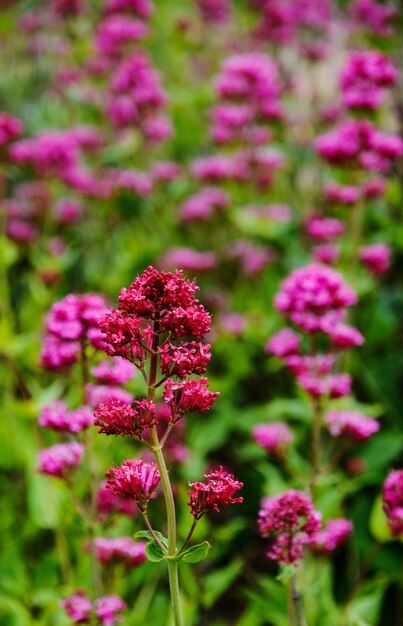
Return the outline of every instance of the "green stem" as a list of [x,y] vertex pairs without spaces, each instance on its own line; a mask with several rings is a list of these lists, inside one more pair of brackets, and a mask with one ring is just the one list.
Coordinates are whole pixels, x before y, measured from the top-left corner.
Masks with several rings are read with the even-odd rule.
[[183,626],[181,611],[180,594],[179,588],[178,567],[178,563],[172,560],[168,560],[168,566],[169,582],[172,608],[174,617],[174,622],[175,626]]
[[[176,553],[176,518],[174,498],[168,472],[163,454],[156,427],[154,426],[150,428],[150,438],[153,452],[159,470],[165,501],[167,516],[168,538],[168,554],[173,557]],[[182,621],[180,601],[179,585],[177,563],[168,559],[168,568],[171,602],[175,626],[182,626]],[[150,364],[148,392],[148,400],[155,403],[155,388],[157,372],[158,356],[157,350],[159,339],[159,323],[155,322]]]
[[187,548],[188,544],[189,543],[194,531],[199,520],[198,519],[194,519],[193,523],[185,540],[182,546],[178,552],[177,554],[179,555],[180,554]]
[[306,622],[304,617],[302,603],[300,594],[297,587],[296,579],[296,575],[294,575],[291,580],[291,592],[293,605],[295,610],[296,626],[306,626]]

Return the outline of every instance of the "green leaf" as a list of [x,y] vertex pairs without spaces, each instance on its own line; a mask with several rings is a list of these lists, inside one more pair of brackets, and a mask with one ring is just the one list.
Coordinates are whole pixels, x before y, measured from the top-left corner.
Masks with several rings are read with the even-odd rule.
[[167,557],[166,556],[159,546],[158,546],[154,540],[153,540],[146,544],[145,549],[146,555],[149,561],[154,562],[159,562],[165,559]]
[[177,561],[184,561],[188,563],[196,563],[200,562],[206,558],[211,547],[208,541],[205,541],[200,544],[195,545],[189,548],[185,551],[179,555],[173,558],[172,560]]
[[[153,537],[150,531],[146,530],[142,530],[135,533],[134,536],[135,539],[144,538],[151,542],[152,541],[154,541]],[[154,535],[158,537],[163,544],[164,546],[168,547],[168,540],[163,534],[158,531],[154,531]]]

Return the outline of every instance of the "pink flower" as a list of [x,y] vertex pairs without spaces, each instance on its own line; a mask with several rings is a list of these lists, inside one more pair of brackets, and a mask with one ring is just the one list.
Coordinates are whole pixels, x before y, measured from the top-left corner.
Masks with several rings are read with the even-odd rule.
[[79,465],[84,454],[84,446],[77,442],[73,442],[69,443],[64,443],[55,445],[49,448],[43,449],[39,451],[39,465],[38,472],[61,478],[65,478],[69,473]]
[[395,85],[398,79],[398,71],[389,58],[381,53],[374,50],[365,50],[350,53],[341,75],[341,84],[343,103],[347,108],[360,108],[377,109],[382,103],[386,93],[386,88]]
[[164,384],[163,398],[171,410],[171,418],[174,423],[188,413],[197,412],[202,412],[210,410],[216,398],[220,395],[219,392],[211,392],[208,388],[208,382],[207,378],[200,378],[200,380],[192,379],[181,382],[175,382],[169,378]]
[[319,554],[329,554],[345,542],[353,530],[353,526],[350,521],[342,518],[342,519],[329,520],[326,524],[324,528],[314,535],[309,544],[310,549]]
[[217,258],[215,253],[207,251],[202,252],[194,250],[195,249],[182,247],[180,248],[169,248],[160,259],[159,264],[165,269],[172,269],[176,267],[180,267],[188,271],[208,271],[214,269],[217,265]]
[[369,438],[379,430],[380,426],[377,420],[367,417],[360,413],[351,411],[329,411],[325,417],[325,421],[328,427],[330,434],[334,437],[338,437],[345,436],[350,438],[355,441],[363,441]]
[[327,244],[322,244],[318,245],[313,248],[313,257],[315,261],[320,263],[332,265],[337,262],[340,256],[340,248],[337,244],[329,243]]
[[70,294],[60,301],[53,304],[46,319],[46,326],[47,334],[45,338],[44,347],[41,353],[41,363],[43,367],[50,369],[59,369],[73,364],[77,361],[81,343],[88,342],[98,349],[102,348],[103,344],[98,326],[98,321],[106,311],[106,304],[104,298],[96,294],[86,294],[80,295]]
[[133,397],[131,393],[115,385],[101,385],[89,383],[85,385],[86,399],[88,405],[92,408],[97,408],[100,403],[111,401],[118,401],[129,404],[133,401]]
[[312,216],[305,224],[305,232],[314,240],[327,242],[339,237],[345,231],[345,225],[342,221],[332,218],[316,217]]
[[383,509],[388,519],[388,523],[394,537],[400,537],[403,533],[403,470],[395,470],[390,473],[384,483],[382,491]]
[[64,609],[69,617],[73,619],[75,623],[82,624],[90,623],[89,622],[91,618],[92,606],[91,601],[86,597],[84,593],[79,592],[59,602]]
[[184,222],[196,220],[207,220],[218,210],[222,210],[227,208],[229,204],[229,197],[227,193],[216,187],[205,187],[189,198],[181,207],[181,218]]
[[135,542],[129,537],[121,537],[117,538],[96,538],[94,543],[97,557],[103,564],[107,564],[112,561],[117,562],[123,562],[130,567],[134,567],[143,563],[146,559],[145,548],[145,544],[141,542]]
[[340,349],[348,349],[354,347],[363,345],[365,340],[362,334],[355,328],[346,324],[342,323],[338,323],[335,327],[331,328],[328,332],[330,338],[334,347]]
[[397,9],[392,6],[378,3],[374,0],[354,0],[352,9],[355,23],[363,27],[381,37],[386,37],[392,33],[390,22],[397,14]]
[[295,564],[303,557],[303,548],[320,529],[320,514],[314,511],[310,498],[301,492],[292,490],[280,496],[267,498],[262,501],[262,508],[259,513],[258,523],[261,536],[270,538],[270,546],[266,556],[280,564]]
[[77,222],[82,218],[83,212],[83,208],[81,204],[77,201],[70,198],[66,198],[59,201],[54,208],[54,213],[55,219],[57,223],[63,226],[73,224]]
[[334,182],[330,182],[325,185],[325,197],[327,201],[349,206],[354,204],[360,199],[361,195],[361,191],[360,187],[349,185],[351,186],[341,185]]
[[126,383],[135,375],[136,371],[135,367],[125,359],[121,357],[116,357],[111,361],[103,360],[95,367],[91,368],[91,374],[96,378],[98,383],[109,385],[122,385]]
[[156,424],[155,404],[147,400],[135,401],[135,408],[126,403],[114,400],[109,400],[98,405],[95,414],[94,424],[100,427],[98,432],[108,435],[132,436],[141,439],[143,430]]
[[92,415],[87,407],[82,407],[68,413],[65,403],[60,401],[56,401],[51,404],[44,406],[38,422],[41,427],[53,429],[62,432],[78,433],[87,428],[92,422]]
[[276,256],[274,249],[268,246],[258,246],[247,240],[238,240],[229,246],[229,255],[234,258],[239,259],[243,273],[249,276],[255,275],[261,272],[265,266],[274,260]]
[[1,146],[9,142],[22,133],[22,125],[21,121],[17,118],[6,113],[0,111],[0,146]]
[[126,460],[121,466],[110,469],[106,474],[108,479],[106,485],[112,492],[115,495],[122,497],[132,497],[136,502],[140,510],[143,511],[147,509],[148,502],[159,483],[160,479],[160,475],[157,465],[154,463],[147,464],[140,458],[135,460]]
[[375,275],[380,275],[388,271],[390,264],[391,251],[389,245],[382,243],[374,244],[361,247],[358,252],[358,256],[360,260],[366,267],[369,271]]
[[289,356],[298,352],[301,341],[301,337],[294,331],[288,328],[284,328],[270,338],[266,346],[266,351],[271,353],[279,357]]
[[95,602],[95,613],[98,619],[103,626],[112,626],[122,621],[122,617],[117,615],[128,607],[126,605],[120,597],[115,595],[108,595],[97,599]]
[[294,436],[292,432],[285,423],[281,422],[266,424],[258,424],[252,431],[252,435],[256,442],[270,454],[280,458],[284,457],[288,449],[294,438]]
[[142,21],[118,14],[114,14],[106,18],[98,27],[95,37],[95,45],[98,52],[102,55],[115,57],[120,55],[126,46],[131,43],[143,39],[147,34],[147,27]]
[[282,283],[281,288],[275,298],[274,304],[275,308],[285,314],[292,322],[305,331],[310,333],[321,330],[325,332],[336,323],[343,319],[347,307],[355,303],[357,299],[355,292],[343,282],[342,276],[333,269],[314,263],[296,270]]
[[216,471],[211,471],[205,475],[206,482],[202,482],[188,483],[192,489],[188,494],[190,498],[188,505],[195,520],[199,520],[208,510],[212,510],[219,514],[221,507],[243,502],[243,497],[238,497],[234,498],[235,493],[242,488],[243,484],[235,479],[233,475],[225,471],[221,467]]
[[190,375],[195,374],[200,375],[205,373],[209,362],[211,358],[210,345],[199,342],[191,341],[193,342],[185,342],[179,345],[165,343],[159,349],[161,361],[161,370],[164,375],[171,376],[176,376],[183,379]]

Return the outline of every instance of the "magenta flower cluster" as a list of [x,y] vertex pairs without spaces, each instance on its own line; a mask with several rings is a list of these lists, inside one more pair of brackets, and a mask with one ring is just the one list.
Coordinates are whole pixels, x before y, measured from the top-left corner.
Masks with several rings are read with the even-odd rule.
[[386,515],[389,526],[394,537],[399,537],[403,535],[403,470],[394,470],[389,474],[384,483],[382,493],[383,505],[383,509]]
[[92,615],[94,614],[99,622],[104,626],[114,626],[122,621],[120,613],[126,609],[126,605],[120,597],[115,595],[108,595],[98,598],[93,605],[92,603],[84,593],[79,592],[61,601],[61,605],[64,609],[67,615],[78,624],[89,624],[93,619]]

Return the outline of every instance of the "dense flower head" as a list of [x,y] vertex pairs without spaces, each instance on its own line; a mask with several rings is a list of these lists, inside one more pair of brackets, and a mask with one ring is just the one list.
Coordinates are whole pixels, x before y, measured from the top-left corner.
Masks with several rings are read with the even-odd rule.
[[167,97],[161,86],[159,74],[143,52],[135,52],[121,62],[111,78],[110,89],[111,93],[107,106],[107,113],[110,120],[117,128],[124,128],[135,124],[146,138],[152,141],[161,141],[167,138],[172,132],[170,124],[163,114],[163,109],[167,101]]
[[347,108],[363,108],[374,109],[378,108],[384,99],[386,92],[386,88],[394,85],[398,79],[398,70],[388,57],[381,53],[374,50],[366,50],[364,51],[357,51],[350,53],[341,75],[341,84],[343,103]]
[[84,342],[88,342],[97,349],[102,349],[103,344],[98,326],[98,321],[106,311],[106,303],[102,296],[95,294],[86,294],[80,295],[70,294],[62,300],[53,304],[46,318],[46,334],[41,355],[41,365],[48,369],[59,369],[73,364],[77,361],[81,346]]
[[278,107],[277,100],[281,92],[277,67],[270,57],[260,52],[248,52],[250,53],[238,54],[230,57],[223,62],[220,74],[216,80],[216,90],[221,98],[226,99],[246,102],[253,106],[257,114],[264,118],[273,118],[273,100],[277,111]]
[[165,343],[159,348],[159,352],[161,360],[161,370],[164,375],[171,376],[176,376],[183,379],[190,375],[195,374],[200,375],[205,373],[209,362],[211,358],[210,345],[199,342],[191,341],[193,342],[185,342],[179,345],[169,343]]
[[312,216],[307,221],[304,226],[306,234],[316,241],[328,242],[340,236],[345,231],[345,224],[340,220],[333,218],[328,218],[317,216]]
[[108,400],[99,404],[95,412],[95,417],[94,424],[100,427],[98,432],[108,435],[119,435],[123,436],[127,435],[132,436],[141,439],[144,429],[155,425],[156,419],[155,404],[147,400],[134,401],[134,408],[129,404],[116,400]]
[[68,411],[64,402],[60,401],[56,401],[43,407],[41,414],[38,421],[40,426],[62,432],[78,433],[87,428],[92,422],[92,415],[90,410],[84,406],[72,411]]
[[309,544],[310,549],[319,554],[329,554],[339,547],[343,543],[344,543],[351,534],[353,530],[353,525],[349,520],[343,518],[339,519],[334,519],[327,522],[324,528],[314,535]]
[[38,472],[61,478],[65,478],[68,474],[80,464],[84,454],[84,449],[83,445],[77,442],[75,442],[58,444],[53,446],[39,451],[39,463]]
[[350,411],[329,411],[325,417],[325,421],[332,436],[337,437],[345,436],[355,441],[363,441],[367,439],[377,432],[380,428],[379,422],[372,418],[367,417],[358,412]]
[[316,149],[322,158],[334,165],[353,166],[372,171],[383,172],[390,170],[394,160],[403,154],[403,141],[398,135],[379,131],[369,120],[350,120],[343,121],[332,130],[316,138],[315,145]]
[[336,263],[340,256],[340,247],[336,244],[330,243],[326,243],[315,246],[312,251],[314,261],[320,263],[332,265]]
[[110,469],[106,474],[108,479],[106,485],[115,495],[126,497],[130,496],[135,500],[141,511],[146,510],[148,502],[158,485],[160,480],[160,474],[157,465],[154,463],[147,464],[140,458],[135,460],[127,460],[123,462],[121,466]]
[[150,346],[150,336],[149,329],[142,327],[142,318],[135,318],[118,310],[114,309],[104,315],[99,322],[99,327],[103,336],[104,346],[105,352],[111,356],[120,356],[135,363],[143,363],[146,357],[146,348]]
[[383,37],[390,35],[392,32],[390,21],[397,15],[397,9],[392,6],[380,3],[374,0],[354,0],[352,8],[352,15],[355,23],[374,33],[378,36]]
[[140,565],[146,560],[145,545],[143,542],[137,542],[129,537],[119,537],[117,538],[97,538],[94,540],[97,559],[104,564],[111,562],[124,562],[127,566],[132,567]]
[[382,495],[383,503],[383,509],[387,517],[389,526],[394,536],[397,537],[403,535],[403,470],[397,470],[390,472],[383,485]]
[[[185,279],[182,272],[178,270],[173,273],[169,272],[159,272],[154,268],[150,266],[127,289],[123,288],[120,293],[119,300],[119,309],[124,312],[118,321],[121,326],[127,319],[129,326],[139,324],[140,319],[153,320],[158,326],[159,332],[169,331],[177,337],[188,336],[203,337],[210,329],[210,316],[193,294],[199,289],[195,283]],[[107,343],[117,343],[113,337],[111,342],[110,330],[107,335]],[[119,314],[112,312],[109,317],[119,318]],[[101,326],[105,333],[105,326],[101,322]],[[139,342],[137,336],[133,343]]]
[[147,33],[147,27],[142,21],[117,14],[113,14],[101,22],[97,30],[95,38],[95,44],[98,52],[103,55],[115,57],[120,55],[125,47],[132,42],[135,42],[144,38]]
[[295,564],[303,557],[303,545],[309,543],[312,537],[319,531],[321,518],[320,514],[314,511],[311,499],[302,492],[291,490],[280,496],[267,498],[262,501],[262,508],[259,513],[258,523],[261,536],[270,538],[270,545],[267,556],[281,564]]
[[98,383],[110,385],[123,385],[129,381],[135,374],[136,370],[134,366],[125,359],[121,357],[117,357],[111,361],[103,360],[96,366],[91,369],[91,373],[96,379]]
[[167,249],[159,261],[159,265],[165,270],[181,267],[185,270],[199,271],[197,272],[213,270],[217,265],[218,261],[217,256],[214,252],[206,251],[201,252],[193,249],[194,248],[176,247]]
[[114,626],[122,620],[120,613],[127,608],[126,605],[120,597],[115,595],[107,595],[96,599],[94,605],[83,592],[79,592],[61,601],[61,605],[64,609],[69,617],[73,619],[74,623],[81,624],[88,624],[92,623],[94,613],[99,624],[103,626]]
[[298,384],[310,395],[315,398],[326,396],[331,399],[335,399],[348,396],[351,392],[351,375],[344,373],[339,373],[330,375],[326,377],[323,377],[313,372],[299,374],[296,378]]
[[379,243],[377,244],[372,244],[360,247],[358,251],[358,258],[369,271],[375,275],[380,275],[388,271],[390,266],[391,250],[387,244],[383,243]]
[[229,197],[226,192],[216,187],[205,187],[195,194],[188,198],[182,206],[180,211],[181,219],[185,222],[197,220],[208,220],[217,210],[221,210],[227,208],[229,204]]
[[288,449],[294,438],[292,431],[289,428],[284,422],[275,422],[277,423],[264,424],[260,424],[254,427],[252,433],[254,440],[270,454],[279,458],[284,457]]
[[279,357],[289,356],[298,352],[301,341],[301,337],[294,331],[288,328],[284,328],[271,337],[266,346],[266,351],[271,353]]
[[208,389],[208,382],[207,378],[200,378],[200,380],[192,379],[186,380],[182,382],[176,382],[169,378],[164,384],[163,398],[169,407],[171,412],[171,419],[174,423],[188,413],[195,412],[203,412],[209,410],[219,395],[219,392],[213,392]]
[[360,187],[351,185],[341,185],[333,181],[329,182],[325,185],[325,198],[330,202],[348,206],[356,203],[360,199],[361,195],[361,191]]
[[91,601],[82,592],[78,592],[60,602],[61,606],[65,609],[67,615],[73,619],[75,623],[82,624],[90,623],[89,622],[91,618],[92,606]]
[[104,519],[114,513],[121,513],[131,518],[134,517],[137,510],[134,500],[128,496],[116,496],[107,486],[107,481],[103,481],[100,485],[97,493],[96,504],[97,512],[100,518]]
[[6,113],[0,111],[0,146],[5,144],[12,140],[19,135],[22,131],[22,125],[21,121],[17,118]]
[[99,598],[95,601],[95,613],[101,625],[106,626],[113,626],[122,621],[122,617],[119,614],[127,608],[126,604],[119,596],[113,595],[107,595]]
[[316,263],[312,263],[294,271],[283,282],[279,291],[275,298],[275,307],[284,314],[295,324],[306,332],[313,332],[320,331],[327,332],[332,326],[343,318],[347,307],[355,303],[357,298],[353,290],[345,284],[340,274],[331,268]]
[[206,482],[202,482],[188,483],[192,489],[188,494],[190,498],[188,505],[191,509],[192,514],[197,521],[209,510],[212,510],[219,514],[221,507],[243,502],[243,497],[233,497],[238,490],[242,488],[243,484],[235,479],[233,475],[227,472],[221,467],[217,470],[213,470],[205,474]]
[[332,342],[333,347],[339,349],[348,349],[354,347],[363,345],[365,340],[362,334],[355,328],[349,325],[340,322],[335,326],[328,331],[328,334]]

